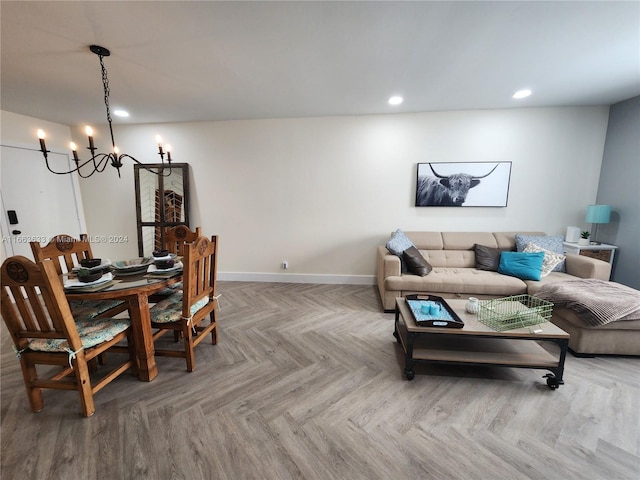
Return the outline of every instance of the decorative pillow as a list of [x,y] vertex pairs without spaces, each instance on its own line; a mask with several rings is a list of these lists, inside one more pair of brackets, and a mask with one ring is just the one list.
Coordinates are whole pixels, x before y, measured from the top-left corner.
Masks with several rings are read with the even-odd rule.
[[561,262],[565,260],[566,256],[558,254],[537,246],[534,244],[528,243],[523,251],[529,253],[536,252],[544,252],[544,259],[542,267],[541,277],[545,277],[554,270],[552,269]]
[[519,278],[523,280],[540,280],[541,276],[542,265],[544,260],[544,252],[529,253],[521,252],[502,252],[500,259],[500,264],[498,270],[499,273]]
[[476,269],[490,271],[497,271],[499,266],[501,253],[506,250],[476,244],[474,245],[475,253]]
[[[562,255],[564,254],[564,247],[563,243],[564,239],[562,236],[539,236],[516,234],[515,237],[517,252],[523,252],[527,244],[531,243],[546,250]],[[563,260],[555,266],[552,271],[562,272],[566,272],[565,260]]]
[[425,276],[431,272],[432,267],[426,260],[415,246],[407,248],[403,253],[403,258],[409,272],[421,276]]
[[403,252],[407,249],[411,247],[415,247],[411,240],[406,236],[402,230],[398,229],[391,235],[391,239],[387,242],[386,247],[389,252],[399,257],[401,264],[401,272],[403,273],[407,272],[407,268],[403,259]]

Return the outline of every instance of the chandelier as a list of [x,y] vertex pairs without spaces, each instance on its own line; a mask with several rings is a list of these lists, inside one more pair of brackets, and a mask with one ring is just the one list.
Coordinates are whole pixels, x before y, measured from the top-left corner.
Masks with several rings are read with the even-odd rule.
[[[161,137],[156,137],[162,165],[159,169],[149,167],[128,154],[120,153],[115,143],[109,101],[109,83],[106,69],[102,58],[110,56],[110,50],[97,45],[90,45],[90,51],[99,56],[104,94],[104,101],[111,140],[112,153],[96,153],[97,150],[94,145],[93,130],[88,125],[85,130],[88,137],[89,146],[87,148],[91,153],[91,159],[84,161],[80,160],[75,143],[71,142],[70,147],[72,151],[75,168],[65,171],[56,171],[51,168],[48,158],[50,151],[46,149],[45,141],[46,133],[41,129],[37,131],[40,144],[40,149],[44,156],[47,169],[52,173],[62,175],[77,172],[80,177],[87,178],[96,173],[103,172],[108,164],[117,169],[119,179],[123,159],[128,158],[147,170],[158,175],[167,176],[171,174],[171,149],[168,144],[163,148]],[[165,153],[167,158],[168,172],[165,172]]]

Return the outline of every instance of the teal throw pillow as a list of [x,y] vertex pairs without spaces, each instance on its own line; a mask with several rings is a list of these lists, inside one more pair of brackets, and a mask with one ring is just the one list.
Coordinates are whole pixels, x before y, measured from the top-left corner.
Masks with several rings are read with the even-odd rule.
[[499,273],[516,277],[523,280],[534,280],[539,281],[541,278],[542,267],[544,259],[544,252],[527,253],[523,252],[502,252],[500,258],[500,262],[498,270]]

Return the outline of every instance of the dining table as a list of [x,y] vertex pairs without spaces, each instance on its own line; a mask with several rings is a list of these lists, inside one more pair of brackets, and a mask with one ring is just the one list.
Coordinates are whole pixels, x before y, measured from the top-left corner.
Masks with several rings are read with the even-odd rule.
[[[65,293],[68,300],[120,300],[128,302],[129,313],[132,326],[136,354],[138,362],[138,376],[141,381],[151,381],[158,375],[154,352],[154,345],[149,306],[149,296],[162,290],[182,280],[182,270],[170,276],[156,276],[144,272],[133,275],[114,275],[113,280],[97,287],[84,289],[80,288],[65,288]],[[74,277],[74,273],[62,275],[63,283]]]

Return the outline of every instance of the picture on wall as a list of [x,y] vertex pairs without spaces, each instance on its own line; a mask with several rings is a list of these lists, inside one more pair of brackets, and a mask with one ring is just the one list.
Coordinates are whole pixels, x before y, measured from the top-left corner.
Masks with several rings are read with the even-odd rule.
[[454,162],[450,163],[438,162],[419,163],[417,167],[416,202],[416,207],[431,206],[445,206],[506,207],[510,182],[511,162]]

